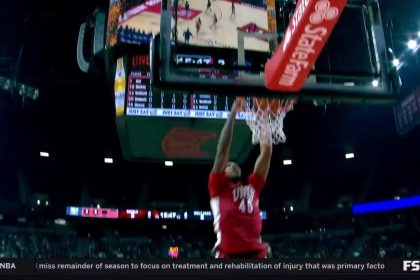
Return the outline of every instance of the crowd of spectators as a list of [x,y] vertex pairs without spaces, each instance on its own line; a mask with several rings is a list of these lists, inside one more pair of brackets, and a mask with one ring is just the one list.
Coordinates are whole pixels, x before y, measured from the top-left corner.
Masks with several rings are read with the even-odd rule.
[[77,239],[75,234],[64,232],[66,233],[60,233],[55,231],[34,229],[9,228],[11,227],[3,228],[0,228],[0,258],[26,258],[30,257],[37,258],[42,258],[77,257]]
[[146,33],[145,31],[137,30],[133,28],[126,25],[125,27],[120,26],[117,31],[117,38],[118,42],[133,44],[141,45],[142,44],[147,44],[152,40],[153,36],[152,32]]
[[82,236],[71,231],[63,231],[28,228],[8,227],[0,227],[0,258],[111,258],[169,258],[169,246],[178,247],[180,258],[206,258],[210,256],[213,240],[191,240],[186,241],[182,236],[164,235],[159,236],[131,237],[121,237],[117,234],[101,237],[92,237],[90,234]]
[[280,238],[276,238],[269,244],[271,245],[274,258],[341,258],[345,257],[345,253],[348,252],[350,244],[353,242],[353,235],[333,236],[325,233],[314,236],[309,235],[305,236],[293,237],[287,235]]
[[[65,231],[11,227],[0,227],[0,258],[143,258],[147,259],[160,258],[169,258],[169,247],[178,247],[179,258],[186,259],[213,258],[211,250],[214,242],[210,235],[208,239],[200,238],[193,239],[179,235],[175,236],[170,234],[157,236],[131,237],[120,236],[116,234],[94,238],[89,235],[83,236],[71,231]],[[385,231],[377,233],[369,233],[356,237],[354,233],[338,234],[331,232],[324,232],[317,234],[293,234],[264,236],[264,240],[270,242],[273,258],[401,258],[420,258],[420,241],[407,235],[404,231]]]
[[357,252],[360,257],[366,258],[370,257],[375,258],[420,258],[420,240],[414,236],[412,238],[404,232],[398,232],[391,234],[388,232],[381,233],[369,234],[366,236],[366,240],[361,247],[359,252]]

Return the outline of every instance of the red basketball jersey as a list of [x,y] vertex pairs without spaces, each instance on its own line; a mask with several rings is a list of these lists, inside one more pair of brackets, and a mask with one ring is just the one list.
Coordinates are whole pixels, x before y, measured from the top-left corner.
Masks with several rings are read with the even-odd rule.
[[214,218],[214,230],[217,236],[217,241],[215,247],[218,251],[228,254],[237,254],[265,250],[265,246],[261,242],[262,219],[260,214],[259,203],[259,195],[265,183],[264,179],[255,172],[248,177],[248,184],[244,185],[241,183],[234,183],[226,177],[225,172],[219,173],[211,172],[208,185],[211,199],[210,202],[212,211]]

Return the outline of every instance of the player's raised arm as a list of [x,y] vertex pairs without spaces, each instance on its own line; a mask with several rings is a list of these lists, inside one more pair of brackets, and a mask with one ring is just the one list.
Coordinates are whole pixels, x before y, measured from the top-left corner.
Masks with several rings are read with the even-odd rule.
[[271,158],[272,154],[272,141],[271,134],[267,126],[266,129],[262,128],[261,134],[260,145],[260,153],[256,161],[255,167],[254,168],[254,172],[258,174],[265,181],[267,177],[269,171]]
[[233,135],[233,131],[235,122],[236,115],[238,110],[238,107],[242,106],[242,99],[237,98],[232,106],[231,113],[227,119],[221,133],[218,144],[217,149],[216,155],[213,167],[212,172],[216,172],[218,173],[223,172],[225,168],[229,158],[230,149]]

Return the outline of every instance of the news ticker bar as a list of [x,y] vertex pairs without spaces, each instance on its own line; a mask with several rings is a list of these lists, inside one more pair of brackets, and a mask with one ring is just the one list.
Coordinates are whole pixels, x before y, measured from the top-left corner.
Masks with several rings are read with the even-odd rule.
[[0,259],[0,274],[23,274],[32,273],[39,274],[70,273],[93,274],[97,273],[140,274],[154,274],[158,275],[175,274],[235,274],[239,273],[254,274],[315,274],[320,273],[325,274],[331,274],[401,273],[408,274],[415,273],[419,273],[420,264],[420,260],[409,260],[391,259],[387,260],[379,259],[367,259],[363,260],[345,259],[336,260],[318,259],[301,259],[297,260],[289,259],[236,260],[222,260],[218,259],[200,260],[180,260],[162,259],[158,260],[122,259],[29,259],[22,260],[14,259]]

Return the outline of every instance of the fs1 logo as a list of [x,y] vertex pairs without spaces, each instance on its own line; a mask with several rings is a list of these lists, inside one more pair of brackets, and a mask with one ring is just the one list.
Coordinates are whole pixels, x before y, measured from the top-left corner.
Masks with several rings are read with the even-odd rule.
[[420,271],[420,260],[404,260],[403,263],[403,271]]

